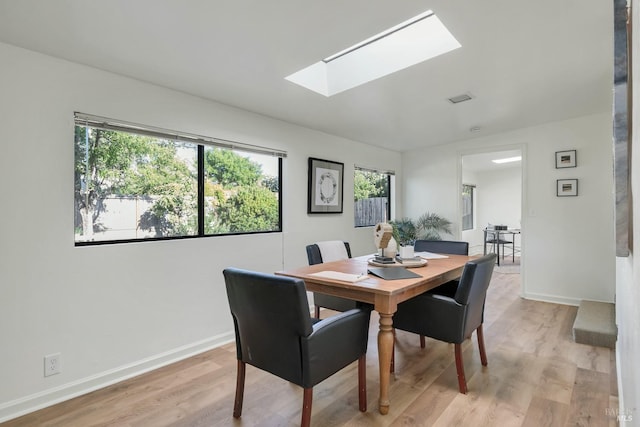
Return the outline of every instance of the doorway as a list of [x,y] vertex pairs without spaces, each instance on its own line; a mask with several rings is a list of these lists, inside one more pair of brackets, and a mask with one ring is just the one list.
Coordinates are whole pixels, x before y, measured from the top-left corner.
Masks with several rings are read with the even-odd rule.
[[[461,174],[462,194],[460,205],[460,215],[462,227],[461,234],[461,239],[469,242],[469,255],[480,255],[484,253],[484,229],[488,226],[502,225],[514,230],[522,230],[522,185],[523,179],[522,156],[521,148],[461,155]],[[513,248],[508,245],[502,250],[500,263],[503,270],[511,272],[520,272],[522,239],[522,234],[506,234],[506,240],[513,241]]]

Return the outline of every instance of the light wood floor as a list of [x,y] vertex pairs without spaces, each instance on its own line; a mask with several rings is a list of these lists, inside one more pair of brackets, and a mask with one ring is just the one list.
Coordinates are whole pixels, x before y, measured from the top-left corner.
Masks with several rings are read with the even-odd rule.
[[[575,307],[519,299],[520,275],[494,273],[486,305],[484,330],[489,366],[481,367],[475,336],[463,346],[469,393],[463,396],[458,391],[452,345],[427,339],[427,348],[420,349],[418,336],[397,331],[396,368],[390,387],[391,405],[389,414],[383,417],[377,411],[378,381],[376,338],[378,317],[373,315],[367,359],[368,396],[369,406],[367,413],[358,412],[357,367],[355,363],[314,388],[312,426],[536,426],[616,426],[615,414],[618,408],[614,350],[577,344],[572,341],[571,329],[576,313]],[[192,358],[115,385],[2,424],[3,427],[18,426],[292,426],[299,425],[303,390],[248,365],[242,420],[233,420],[232,415],[236,371],[235,346],[227,345]]]

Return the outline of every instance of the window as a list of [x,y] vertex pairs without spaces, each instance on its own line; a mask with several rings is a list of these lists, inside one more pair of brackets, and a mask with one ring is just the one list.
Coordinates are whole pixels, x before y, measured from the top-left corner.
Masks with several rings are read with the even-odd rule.
[[463,184],[462,189],[462,230],[470,230],[474,228],[474,224],[475,220],[474,218],[475,212],[474,213],[475,191],[476,186],[472,185]]
[[354,216],[355,227],[372,226],[380,222],[384,222],[390,219],[390,198],[391,176],[395,173],[387,171],[380,171],[362,168],[356,166],[354,173],[354,199],[355,203]]
[[75,131],[75,245],[216,235],[281,231],[281,160],[285,153],[274,153],[267,150],[226,141],[226,146],[213,139],[127,124],[77,113]]

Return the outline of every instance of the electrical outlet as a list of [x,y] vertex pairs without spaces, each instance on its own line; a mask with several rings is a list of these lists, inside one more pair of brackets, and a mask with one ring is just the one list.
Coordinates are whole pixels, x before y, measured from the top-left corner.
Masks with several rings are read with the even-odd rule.
[[61,373],[60,366],[60,353],[55,354],[48,355],[44,357],[44,375],[45,377]]

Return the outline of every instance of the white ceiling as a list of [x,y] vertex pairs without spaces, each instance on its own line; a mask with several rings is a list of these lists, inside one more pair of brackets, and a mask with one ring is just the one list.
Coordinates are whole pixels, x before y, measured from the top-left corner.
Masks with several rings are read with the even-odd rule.
[[[347,138],[400,151],[466,139],[588,114],[610,111],[612,99],[613,39],[613,1],[600,0],[496,0],[474,1],[450,0],[324,0],[320,1],[266,0],[0,0],[0,41],[132,77]],[[461,49],[328,98],[285,80],[285,76],[428,9],[432,9],[462,45]],[[473,94],[474,100],[453,106],[446,98],[464,93]],[[482,129],[471,134],[468,129],[478,126]]]

